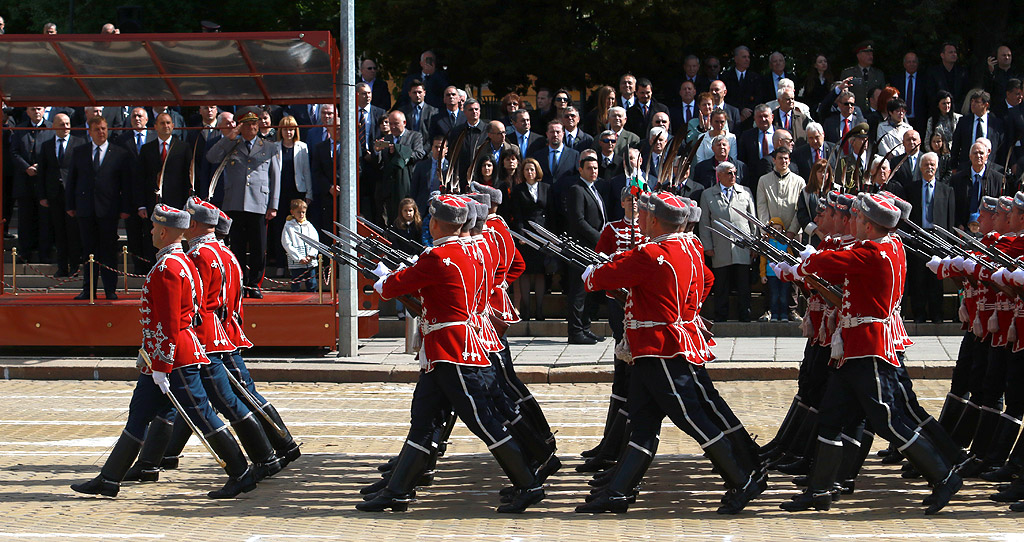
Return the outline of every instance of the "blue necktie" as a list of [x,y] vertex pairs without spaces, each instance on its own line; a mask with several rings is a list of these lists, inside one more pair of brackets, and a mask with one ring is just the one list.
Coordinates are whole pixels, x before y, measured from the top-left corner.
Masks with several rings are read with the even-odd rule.
[[98,145],[96,148],[95,146],[94,156],[93,160],[94,170],[98,170],[100,166],[100,148]]
[[141,153],[141,148],[143,144],[143,134],[137,132],[137,153]]
[[415,109],[414,118],[414,129],[419,131],[420,127],[421,115],[421,111],[422,105],[417,105]]
[[551,150],[550,155],[549,166],[549,170],[553,173],[556,167],[558,159],[558,150]]
[[976,173],[973,175],[974,180],[974,184],[972,187],[971,199],[969,208],[971,213],[977,212],[980,204],[981,194],[981,175]]

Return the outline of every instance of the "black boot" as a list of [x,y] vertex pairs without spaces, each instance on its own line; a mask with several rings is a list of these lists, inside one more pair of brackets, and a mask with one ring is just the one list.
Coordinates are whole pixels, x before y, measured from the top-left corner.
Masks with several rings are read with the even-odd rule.
[[247,416],[233,423],[232,426],[243,448],[253,464],[258,481],[275,474],[282,469],[281,465],[267,436],[262,427],[256,418],[256,414],[250,412]]
[[528,454],[531,464],[537,465],[536,474],[536,482],[539,486],[552,474],[561,468],[561,462],[554,452],[553,446],[547,443],[530,424],[531,423],[521,416],[518,419],[509,424],[509,430],[517,442],[521,444],[521,448]]
[[504,443],[491,449],[491,452],[515,488],[511,501],[498,507],[496,512],[503,513],[522,513],[527,507],[541,501],[545,496],[544,489],[536,480],[535,474],[531,470],[519,446],[514,439],[510,439]]
[[953,439],[946,428],[938,421],[930,417],[923,422],[919,428],[922,433],[933,443],[948,463],[955,465],[962,463],[966,458],[966,453]]
[[842,494],[852,494],[855,489],[855,481],[870,451],[874,435],[870,431],[864,430],[860,433],[859,439],[843,440],[843,456],[838,473]]
[[164,458],[164,454],[173,429],[173,423],[162,418],[156,418],[150,422],[137,460],[125,475],[123,481],[155,482],[159,480],[160,464]]
[[527,397],[516,402],[520,413],[524,416],[543,439],[551,441],[551,444],[554,448],[554,438],[549,424],[537,400],[531,394]]
[[785,431],[781,431],[781,435],[775,447],[768,451],[759,452],[763,459],[776,460],[782,456],[791,446],[796,436],[803,424],[810,411],[809,407],[802,402],[798,402],[797,406],[788,426]]
[[1005,464],[995,470],[982,474],[981,478],[987,481],[994,482],[1010,482],[1014,480],[1016,476],[1024,470],[1024,431],[1018,438]]
[[960,447],[965,449],[971,446],[972,441],[977,430],[982,413],[981,409],[969,400],[965,405],[964,412],[956,423],[956,425],[951,433],[951,437]]
[[116,496],[119,491],[120,482],[132,464],[139,452],[142,443],[126,432],[122,432],[102,468],[99,476],[87,482],[71,485],[71,489],[77,492],[87,494],[96,494],[111,497]]
[[758,453],[759,448],[753,440],[743,425],[726,434],[732,446],[733,454],[742,468],[746,471],[756,472],[758,478],[762,475],[766,474],[767,471],[761,462]]
[[782,437],[792,423],[800,404],[800,400],[799,396],[794,396],[788,411],[781,423],[776,435],[768,442],[759,448],[758,454],[767,454],[777,447],[782,440]]
[[280,461],[280,465],[282,469],[302,455],[299,446],[294,440],[277,410],[271,403],[268,402],[260,407],[274,423],[272,424],[261,415],[254,413],[264,430]]
[[610,512],[619,513],[626,512],[629,505],[628,501],[634,490],[639,484],[650,465],[653,459],[653,455],[641,450],[639,446],[628,445],[619,460],[611,480],[598,498],[576,507],[575,512],[580,513],[599,513]]
[[219,430],[215,431],[206,437],[211,447],[217,455],[225,464],[224,468],[229,477],[227,483],[219,490],[209,492],[208,497],[212,499],[222,499],[233,498],[241,493],[251,491],[257,487],[256,475],[254,469],[250,467],[237,442],[225,426]]
[[955,470],[950,466],[927,438],[920,434],[911,443],[903,448],[902,453],[925,478],[932,485],[933,491],[927,502],[926,515],[934,515],[948,504],[953,495],[958,492],[962,485],[962,480]]
[[576,467],[576,471],[581,473],[592,472],[598,472],[614,466],[629,435],[628,423],[629,419],[623,405],[616,413],[609,428],[600,452],[597,456],[593,457]]
[[777,469],[779,465],[793,463],[801,459],[806,450],[813,449],[813,444],[817,435],[817,429],[818,411],[810,407],[808,412],[805,416],[801,425],[790,444],[783,455],[779,456],[768,464],[768,469]]
[[1014,480],[1005,488],[996,493],[991,495],[990,499],[997,502],[1015,502],[1024,500],[1024,478],[1019,478]]
[[704,447],[704,455],[711,461],[729,489],[722,501],[722,506],[717,509],[718,514],[737,514],[754,498],[761,494],[766,488],[767,479],[759,477],[759,470],[745,470],[737,460],[730,442],[728,438],[722,438]]
[[989,407],[982,407],[980,420],[972,440],[970,451],[972,457],[963,464],[958,470],[959,474],[964,478],[974,478],[980,475],[985,469],[984,459],[987,455],[1002,413]]
[[580,455],[585,458],[590,458],[595,457],[600,454],[603,446],[608,439],[608,435],[619,409],[623,407],[625,402],[613,395],[610,399],[609,408],[606,417],[606,421],[604,427],[602,439],[597,446],[591,449],[583,451]]
[[938,422],[946,429],[947,433],[952,433],[967,407],[967,400],[952,393],[948,393],[939,416]]
[[1020,433],[1021,425],[1021,420],[1016,419],[1004,414],[1001,414],[987,454],[983,459],[983,472],[980,476],[983,480],[987,471],[996,469],[1003,466],[1006,462],[1017,438]]
[[357,504],[356,508],[361,511],[379,512],[389,508],[395,511],[406,511],[412,499],[411,493],[415,487],[415,483],[429,462],[430,454],[419,447],[406,442],[391,473],[386,487],[372,500]]
[[161,465],[164,470],[170,470],[178,468],[179,458],[182,454],[183,450],[193,433],[187,421],[180,414],[176,416],[171,434],[168,440]]
[[827,511],[831,508],[833,487],[842,462],[844,447],[842,441],[828,441],[818,437],[818,443],[814,467],[808,478],[808,487],[804,492],[796,496],[791,501],[780,504],[780,508],[790,512],[803,511],[812,508],[821,511]]

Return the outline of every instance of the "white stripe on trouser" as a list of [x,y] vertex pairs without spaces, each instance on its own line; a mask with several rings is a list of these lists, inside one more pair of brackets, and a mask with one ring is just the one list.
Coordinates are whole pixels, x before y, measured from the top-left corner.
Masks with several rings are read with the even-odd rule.
[[826,438],[819,435],[817,438],[818,441],[824,444],[834,446],[840,447],[843,445],[841,440],[831,440]]
[[886,410],[886,423],[891,433],[897,438],[904,442],[904,447],[908,445],[916,439],[917,433],[908,441],[900,434],[895,429],[892,422],[892,413],[889,405],[882,400],[882,395],[880,377],[878,369],[878,360],[870,360],[873,364],[873,368],[876,385],[876,390],[878,403]]
[[487,447],[488,450],[492,450],[498,447],[511,440],[513,436],[509,435],[503,439]]
[[407,439],[406,444],[426,454],[431,454],[431,451],[430,451],[424,447],[412,441]]
[[904,444],[898,447],[897,450],[902,453],[906,449],[910,447],[920,436],[920,433],[915,432],[911,438]]
[[858,447],[862,444],[852,437],[841,432],[840,436],[841,440],[844,440]]
[[[688,367],[696,387],[700,390],[701,394],[704,398],[706,403],[721,421],[723,426],[729,427],[729,423],[726,418],[718,409],[706,390],[697,377],[693,365],[688,363]],[[733,431],[738,428],[731,428],[728,432]]]
[[123,430],[122,433],[124,435],[141,444],[143,441],[130,434],[127,430]]
[[642,452],[651,457],[655,456],[654,455],[651,451],[629,440],[628,445]]
[[897,376],[897,383],[899,387],[900,391],[903,396],[906,407],[905,409],[910,417],[911,416],[918,426],[924,424],[924,420],[920,419],[915,411],[911,407],[909,394],[907,390],[901,381],[900,382]]
[[[710,439],[703,432],[702,430],[693,423],[685,406],[682,399],[677,390],[675,383],[667,366],[667,363],[665,359],[660,359],[664,373],[673,395],[675,396],[682,412],[689,425],[693,428],[695,432],[699,434],[702,440],[707,441]],[[711,442],[707,442],[709,445]]]
[[461,386],[473,410],[473,417],[480,429],[492,443],[495,443],[496,438],[490,434],[484,426],[478,412],[477,406],[472,396],[469,392],[461,370],[461,366],[455,364],[455,368],[458,375]]
[[[199,403],[196,400],[190,387],[186,385],[182,389],[192,408],[192,411],[198,414],[200,413]],[[226,431],[229,427],[225,424],[216,429],[212,429],[212,425],[209,421],[204,418],[200,421],[213,430],[204,434],[204,437],[208,437],[211,435],[220,431]],[[188,410],[182,400],[182,398],[175,395],[184,410]],[[197,428],[199,428],[200,420],[195,420],[194,418],[193,422]],[[182,411],[178,413],[181,416],[187,416],[186,412]],[[197,376],[199,377],[201,382],[202,377],[201,374]],[[200,367],[200,374],[203,368]]]
[[610,396],[611,399],[621,401],[627,401],[627,398],[619,396],[613,393]]

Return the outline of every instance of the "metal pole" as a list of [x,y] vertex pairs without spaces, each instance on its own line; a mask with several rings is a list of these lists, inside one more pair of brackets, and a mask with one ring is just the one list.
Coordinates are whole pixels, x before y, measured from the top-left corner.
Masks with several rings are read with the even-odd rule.
[[122,249],[123,263],[124,285],[124,292],[126,295],[129,293],[128,282],[128,251],[127,246],[123,246]]
[[11,252],[12,254],[12,293],[17,296],[17,247],[13,247]]
[[89,284],[89,295],[90,305],[93,305],[95,301],[95,259],[94,254],[89,254],[88,258],[89,268],[89,278],[88,276]]
[[[354,231],[356,227],[357,196],[355,155],[356,112],[354,87],[355,83],[354,0],[340,0],[340,10],[339,49],[341,53],[340,74],[341,81],[339,118],[340,122],[341,157],[340,164],[340,197],[338,222]],[[338,356],[356,357],[358,345],[357,277],[354,269],[350,266],[338,266],[336,277],[338,288]]]
[[319,304],[323,304],[323,265],[322,255],[318,253],[317,258],[317,276],[318,288]]

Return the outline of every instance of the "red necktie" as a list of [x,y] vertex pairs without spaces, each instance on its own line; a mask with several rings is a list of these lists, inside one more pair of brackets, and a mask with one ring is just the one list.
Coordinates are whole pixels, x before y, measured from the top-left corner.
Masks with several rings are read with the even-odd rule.
[[785,113],[785,128],[786,130],[790,130],[790,115],[789,113]]
[[769,154],[770,154],[767,135],[767,131],[762,131],[761,152],[761,158],[765,158],[765,159],[769,158]]
[[161,159],[163,161],[165,161],[167,156],[167,149],[168,145],[167,142],[162,142]]
[[[845,136],[850,128],[850,119],[844,119],[844,124],[841,136]],[[849,153],[849,145],[848,141],[844,141],[842,149],[844,153]]]
[[816,161],[821,160],[821,153],[820,149],[815,149],[815,162],[818,162]]

